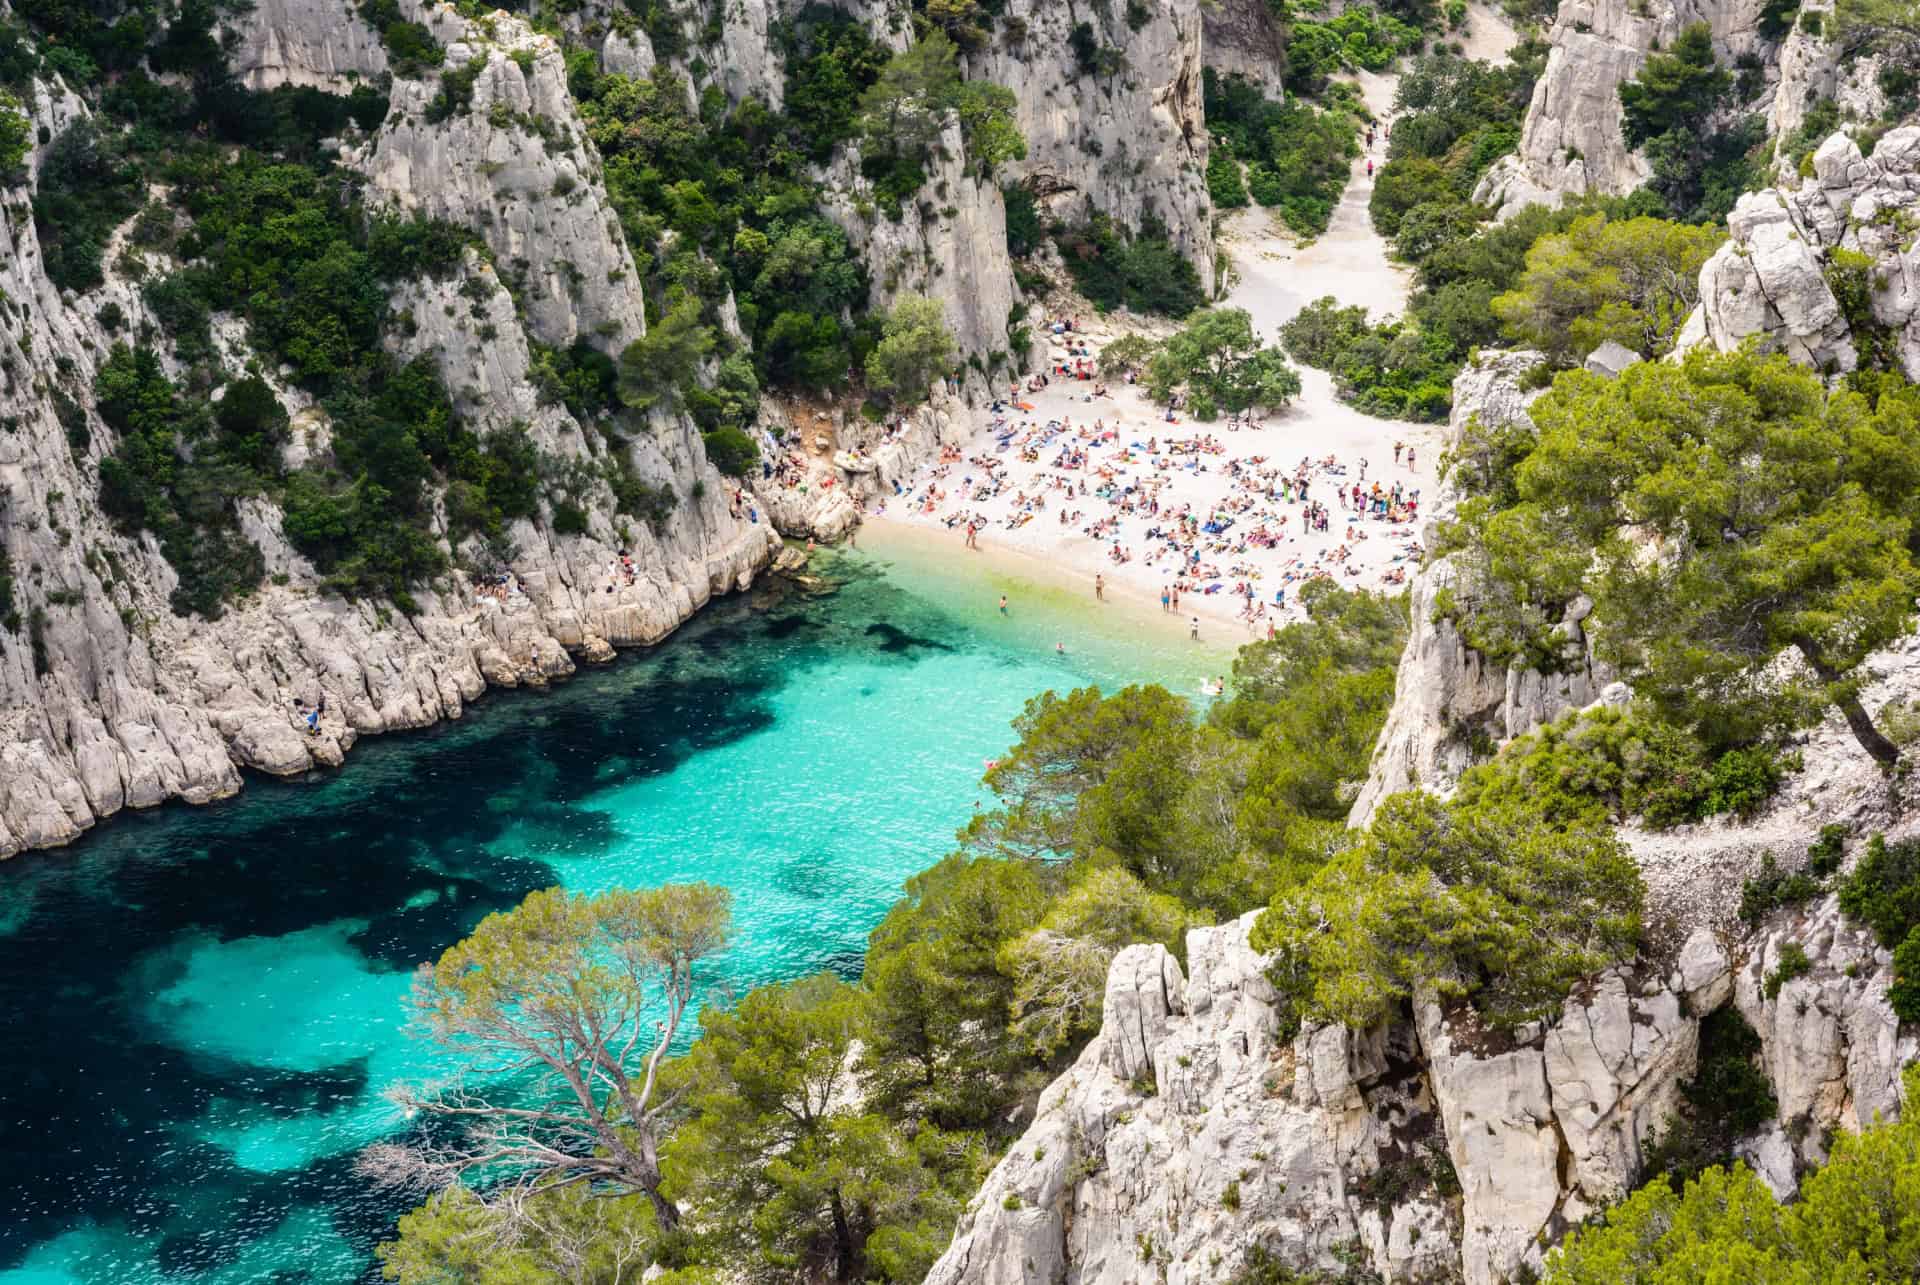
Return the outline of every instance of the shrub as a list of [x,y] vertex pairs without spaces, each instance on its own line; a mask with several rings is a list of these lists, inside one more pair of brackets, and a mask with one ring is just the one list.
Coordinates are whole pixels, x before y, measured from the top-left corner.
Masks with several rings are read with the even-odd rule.
[[[1358,154],[1359,107],[1341,100],[1331,109],[1322,111],[1297,100],[1278,105],[1264,97],[1257,86],[1238,75],[1218,76],[1210,67],[1202,73],[1207,126],[1216,139],[1215,157],[1225,152],[1250,163],[1246,188],[1263,206],[1276,207],[1292,230],[1308,236],[1322,233],[1349,175],[1349,160]],[[1229,198],[1239,190],[1222,179]],[[1245,205],[1244,194],[1230,204]],[[1210,159],[1209,182],[1215,174]]]
[[1181,318],[1207,302],[1194,266],[1168,241],[1163,225],[1148,219],[1136,234],[1117,228],[1106,215],[1096,214],[1085,227],[1060,233],[1056,238],[1063,258],[1080,292],[1102,310],[1120,307]]
[[1789,941],[1781,945],[1775,968],[1765,976],[1762,992],[1769,1001],[1775,999],[1786,982],[1812,972],[1812,963],[1800,943]]
[[732,477],[745,477],[759,460],[759,449],[752,437],[737,427],[727,426],[702,435],[708,459],[722,474]]
[[1904,942],[1920,923],[1920,840],[1908,839],[1890,845],[1881,833],[1869,838],[1868,848],[1850,876],[1839,887],[1839,903],[1844,914],[1871,927],[1882,946],[1891,950]]
[[1739,915],[1748,924],[1755,925],[1781,907],[1803,903],[1820,892],[1819,881],[1803,872],[1789,872],[1778,868],[1772,853],[1763,853],[1761,870],[1743,882]]
[[1827,878],[1838,871],[1844,858],[1844,842],[1850,835],[1849,826],[1835,823],[1822,826],[1814,843],[1809,847],[1806,869],[1808,874],[1817,879]]
[[1642,1166],[1647,1175],[1670,1175],[1676,1182],[1690,1179],[1709,1167],[1730,1162],[1735,1143],[1773,1119],[1778,1109],[1769,1081],[1756,1062],[1762,1042],[1736,1006],[1724,1005],[1701,1020],[1697,1068],[1693,1077],[1681,1085],[1684,1112],[1669,1118]]
[[1211,153],[1207,170],[1207,180],[1210,198],[1214,207],[1222,210],[1246,207],[1249,203],[1247,189],[1243,181],[1240,164],[1234,157],[1230,148],[1225,146],[1216,146]]

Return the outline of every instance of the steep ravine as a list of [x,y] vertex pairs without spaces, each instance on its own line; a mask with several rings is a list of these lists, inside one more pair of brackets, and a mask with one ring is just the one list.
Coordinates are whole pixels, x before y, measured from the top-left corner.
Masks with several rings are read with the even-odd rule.
[[[0,548],[12,573],[19,628],[0,640],[0,855],[67,842],[119,808],[214,799],[241,788],[243,768],[285,775],[339,762],[359,737],[455,717],[490,685],[543,684],[619,647],[657,642],[715,595],[741,590],[778,550],[777,531],[837,536],[853,518],[844,490],[736,501],[685,416],[653,411],[647,431],[617,449],[535,388],[533,343],[562,348],[583,336],[614,353],[647,330],[641,283],[568,82],[561,45],[506,13],[477,21],[413,0],[402,7],[444,46],[449,69],[485,58],[468,103],[441,120],[430,108],[439,77],[394,77],[386,122],[343,139],[341,155],[373,209],[438,218],[479,233],[493,261],[471,255],[450,280],[406,283],[393,302],[411,323],[391,341],[398,357],[429,356],[475,431],[521,425],[545,458],[600,468],[613,448],[628,452],[633,477],[679,497],[671,517],[656,526],[616,515],[609,492],[591,492],[585,533],[557,534],[545,516],[510,525],[515,593],[482,595],[462,573],[418,589],[413,613],[321,591],[319,572],[287,542],[271,500],[246,501],[241,529],[263,552],[269,580],[216,621],[175,616],[167,603],[177,578],[152,536],[127,537],[98,508],[98,467],[117,435],[88,408],[84,434],[62,423],[49,396],[55,385],[82,407],[114,340],[156,325],[136,281],[109,270],[105,284],[76,294],[50,282],[28,204],[47,144],[89,108],[48,75],[26,97],[40,140],[0,222],[0,286],[6,293],[0,407]],[[824,204],[869,264],[875,308],[912,289],[940,299],[965,356],[1004,362],[1016,294],[1004,248],[1003,183],[1031,181],[1066,218],[1101,210],[1126,223],[1156,216],[1209,280],[1214,266],[1199,96],[1200,15],[1192,0],[1154,8],[1150,22],[1127,24],[1105,7],[1034,8],[1013,0],[1029,38],[981,55],[970,71],[1013,89],[1028,156],[987,181],[950,159],[897,223],[864,207],[867,181],[842,162],[824,170]],[[302,86],[340,93],[391,73],[382,40],[344,0],[272,0],[226,17],[229,68],[250,89]],[[693,83],[779,103],[785,69],[774,26],[802,6],[745,6],[709,34],[687,21],[689,47],[669,61]],[[965,431],[960,405],[938,398],[887,446],[887,476],[903,474]],[[580,40],[594,30],[605,70],[644,74],[658,62],[645,34],[591,5],[568,19]],[[289,468],[332,449],[325,412],[270,367],[267,374],[294,422]],[[1065,34],[1083,20],[1127,56],[1127,72],[1098,81],[1079,76]],[[237,377],[254,357],[244,322],[216,316],[221,366]],[[905,44],[898,8],[880,3],[849,8],[887,48]],[[307,731],[295,703],[325,700],[317,735]],[[763,423],[786,422],[790,407],[768,402]],[[863,423],[845,407],[831,415],[858,434]],[[609,573],[624,552],[635,575]]]

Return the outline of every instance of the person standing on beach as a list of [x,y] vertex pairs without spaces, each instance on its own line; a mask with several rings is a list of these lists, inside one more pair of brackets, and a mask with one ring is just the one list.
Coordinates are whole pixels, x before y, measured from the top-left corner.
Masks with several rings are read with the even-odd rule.
[[1170,592],[1168,588],[1163,586],[1161,598],[1163,612],[1167,612],[1171,610],[1170,603]]
[[1096,600],[1100,601],[1104,601],[1104,577],[1100,574],[1096,574],[1095,585],[1095,590]]
[[1200,621],[1198,615],[1191,617],[1190,630],[1190,638],[1196,641],[1199,639],[1199,633]]
[[1004,617],[1008,616],[1008,597],[1003,593],[999,598],[998,609],[999,613]]

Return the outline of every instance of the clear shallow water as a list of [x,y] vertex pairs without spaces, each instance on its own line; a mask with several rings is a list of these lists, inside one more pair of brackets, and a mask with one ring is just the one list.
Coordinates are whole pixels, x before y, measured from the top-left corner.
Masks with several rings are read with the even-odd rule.
[[664,645],[545,693],[496,693],[461,723],[363,744],[344,772],[304,783],[254,782],[239,800],[119,817],[73,850],[23,855],[0,870],[0,1285],[353,1281],[370,1277],[371,1250],[399,1209],[353,1176],[353,1153],[397,1124],[382,1090],[433,1068],[431,1050],[406,1034],[402,1003],[411,969],[458,939],[481,917],[553,882],[585,890],[705,878],[734,889],[737,940],[709,978],[723,992],[829,967],[856,976],[867,932],[897,897],[902,881],[943,854],[978,798],[981,762],[1010,743],[1008,723],[1028,696],[1048,687],[1158,680],[1184,692],[1225,661],[1121,624],[1096,635],[1082,604],[1030,594],[1003,620],[992,608],[999,584],[948,579],[929,566],[855,559],[826,565],[846,582],[836,595],[719,603]]

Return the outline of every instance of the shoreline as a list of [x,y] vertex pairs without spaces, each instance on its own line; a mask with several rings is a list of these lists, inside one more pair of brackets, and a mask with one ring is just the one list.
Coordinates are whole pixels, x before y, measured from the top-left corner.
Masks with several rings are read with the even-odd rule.
[[1108,667],[1152,671],[1140,682],[1159,682],[1178,694],[1191,696],[1201,679],[1229,675],[1239,647],[1252,640],[1241,623],[1203,614],[1200,639],[1190,638],[1189,613],[1162,612],[1157,601],[1106,572],[1105,599],[1095,599],[1092,571],[983,538],[977,551],[964,549],[961,533],[869,512],[859,527],[855,554],[885,562],[902,588],[929,597],[963,617],[998,627],[997,597],[1006,593],[1011,614],[1005,619],[1017,642],[1042,651],[1063,644],[1108,660]]

